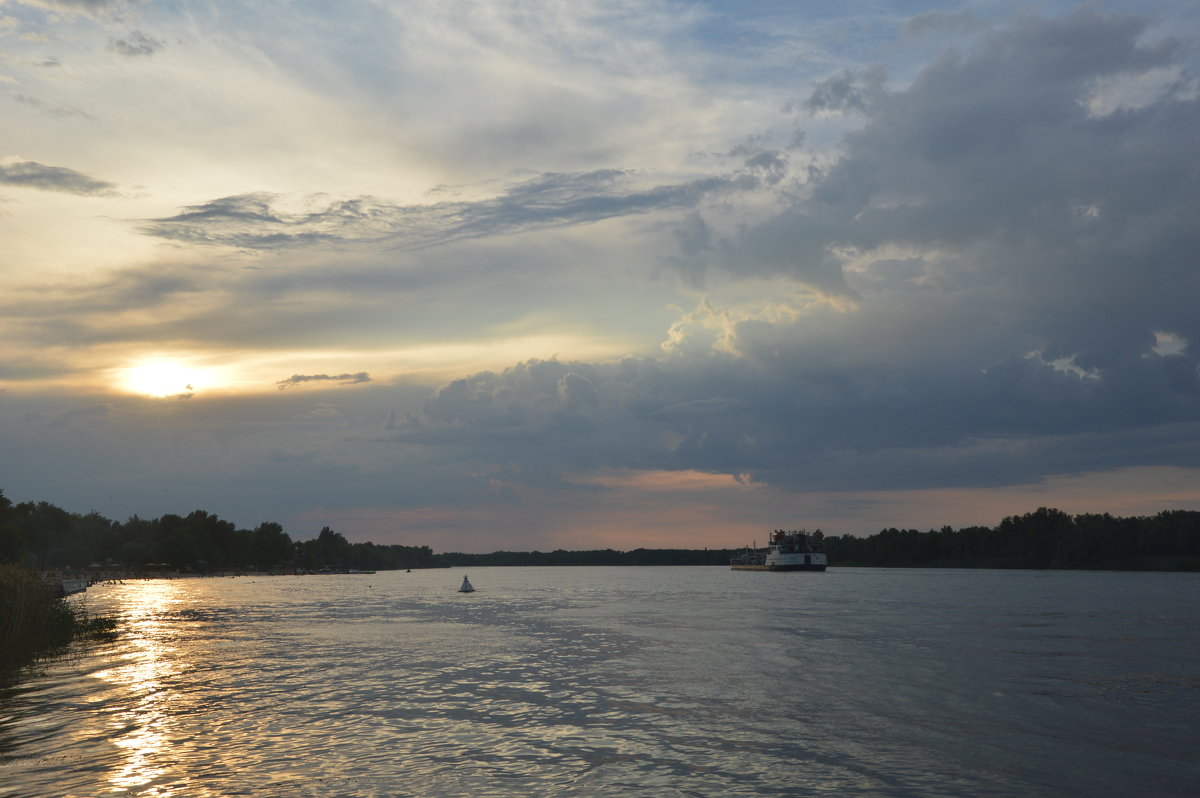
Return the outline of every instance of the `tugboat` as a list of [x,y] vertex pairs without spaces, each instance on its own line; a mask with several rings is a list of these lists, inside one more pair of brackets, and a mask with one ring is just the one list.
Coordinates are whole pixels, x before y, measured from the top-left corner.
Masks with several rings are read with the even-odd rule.
[[827,563],[822,531],[818,530],[810,534],[802,530],[796,531],[775,530],[772,534],[766,553],[748,550],[730,559],[731,570],[784,571],[826,571]]

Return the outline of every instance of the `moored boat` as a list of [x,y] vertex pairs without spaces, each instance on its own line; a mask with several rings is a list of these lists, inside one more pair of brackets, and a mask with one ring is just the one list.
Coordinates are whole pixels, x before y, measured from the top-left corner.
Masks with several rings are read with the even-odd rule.
[[59,591],[64,596],[82,592],[86,590],[88,586],[88,580],[81,578],[63,578],[59,580]]
[[775,530],[771,536],[766,552],[749,549],[731,559],[730,566],[732,570],[787,571],[826,571],[827,563],[823,535],[820,529],[811,534],[802,530],[796,531]]

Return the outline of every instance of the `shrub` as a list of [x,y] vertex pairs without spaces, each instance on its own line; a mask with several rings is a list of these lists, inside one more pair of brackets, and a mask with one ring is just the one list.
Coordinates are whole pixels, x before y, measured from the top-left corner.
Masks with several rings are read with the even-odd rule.
[[78,637],[104,637],[112,634],[116,623],[110,619],[89,617],[85,611],[72,605],[59,596],[56,590],[25,567],[9,564],[0,564],[0,681],[5,681],[21,667],[63,651]]

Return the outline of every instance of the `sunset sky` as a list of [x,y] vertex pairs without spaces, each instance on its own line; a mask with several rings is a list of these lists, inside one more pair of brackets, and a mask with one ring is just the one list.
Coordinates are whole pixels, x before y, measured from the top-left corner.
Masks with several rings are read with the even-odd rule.
[[245,527],[276,520],[297,540],[330,525],[351,540],[432,545],[435,551],[740,546],[781,527],[866,535],[887,527],[987,524],[1040,507],[1131,515],[1200,508],[1200,9],[1194,0],[1089,3],[488,0],[289,2],[0,0],[0,488],[11,501],[42,501],[119,520],[204,509]]

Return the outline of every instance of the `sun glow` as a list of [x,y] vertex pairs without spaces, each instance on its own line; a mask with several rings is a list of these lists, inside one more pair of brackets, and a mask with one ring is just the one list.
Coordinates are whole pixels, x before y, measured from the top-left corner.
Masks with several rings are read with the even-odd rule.
[[202,387],[212,387],[212,378],[209,370],[189,366],[179,360],[155,359],[126,369],[121,372],[120,381],[122,388],[130,392],[153,397],[190,396]]

